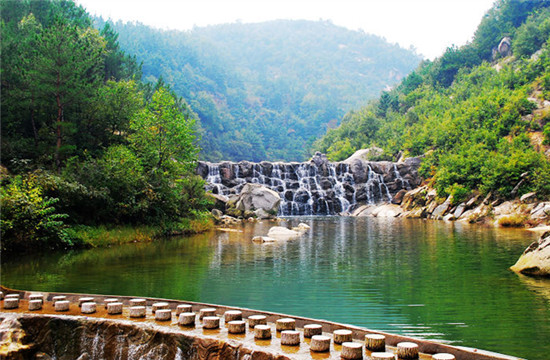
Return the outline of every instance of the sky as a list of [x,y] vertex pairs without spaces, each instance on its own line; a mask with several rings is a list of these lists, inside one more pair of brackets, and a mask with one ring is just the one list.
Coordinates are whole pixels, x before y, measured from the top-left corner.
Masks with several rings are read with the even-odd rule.
[[360,30],[383,37],[406,48],[414,47],[418,53],[429,59],[442,55],[446,48],[453,45],[461,46],[471,40],[476,29],[483,16],[491,7],[495,0],[75,0],[93,15],[99,15],[107,19],[127,21],[136,21],[161,29],[189,30],[196,26],[200,27],[215,24],[241,22],[246,23],[282,19],[330,20],[335,24],[354,30]]

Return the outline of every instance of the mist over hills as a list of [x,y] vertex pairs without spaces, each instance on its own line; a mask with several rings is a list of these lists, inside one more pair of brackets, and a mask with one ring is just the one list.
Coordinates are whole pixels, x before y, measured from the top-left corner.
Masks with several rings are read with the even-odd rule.
[[[404,49],[379,37],[337,26],[327,21],[301,21],[280,20],[253,24],[238,23],[195,28],[189,32],[159,30],[137,23],[118,23],[111,24],[118,33],[120,45],[127,53],[134,54],[143,65],[143,79],[153,82],[161,78],[189,103],[198,116],[201,128],[201,158],[210,161],[229,160],[304,160],[308,155],[308,149],[313,141],[338,124],[343,115],[377,97],[381,91],[397,83],[420,63],[421,57],[411,49]],[[104,24],[103,19],[96,19],[96,25],[101,28]]]

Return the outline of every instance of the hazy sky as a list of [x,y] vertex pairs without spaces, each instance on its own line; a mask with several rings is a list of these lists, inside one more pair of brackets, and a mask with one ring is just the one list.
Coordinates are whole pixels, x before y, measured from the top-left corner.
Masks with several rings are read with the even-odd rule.
[[432,59],[440,55],[451,45],[462,45],[471,39],[476,28],[485,13],[492,5],[495,0],[76,0],[91,13],[115,20],[136,21],[159,28],[186,30],[196,26],[201,26],[239,21],[246,23],[278,19],[287,19],[330,20],[335,24],[352,29],[362,29],[366,32],[385,37],[388,41],[399,44],[404,47],[414,46],[420,54]]

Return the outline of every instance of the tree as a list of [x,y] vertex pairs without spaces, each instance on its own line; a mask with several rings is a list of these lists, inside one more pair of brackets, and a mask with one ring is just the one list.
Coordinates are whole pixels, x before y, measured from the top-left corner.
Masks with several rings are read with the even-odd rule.
[[137,113],[131,120],[130,127],[133,132],[130,136],[130,142],[136,151],[143,159],[144,164],[149,170],[154,172],[158,171],[171,173],[180,175],[187,170],[191,170],[198,154],[198,149],[194,144],[194,118],[184,116],[174,96],[166,88],[159,88],[153,95],[151,101],[147,107]]
[[[59,17],[50,28],[44,29],[37,42],[36,49],[36,57],[34,61],[33,76],[36,81],[35,86],[41,97],[55,102],[55,111],[53,128],[56,141],[54,158],[56,168],[59,169],[61,165],[61,154],[65,130],[67,126],[65,112],[69,106],[80,106],[90,98],[93,91],[100,84],[103,67],[103,58],[105,54],[105,40],[100,36],[98,31],[90,28],[81,29]],[[70,119],[74,125],[77,119]]]

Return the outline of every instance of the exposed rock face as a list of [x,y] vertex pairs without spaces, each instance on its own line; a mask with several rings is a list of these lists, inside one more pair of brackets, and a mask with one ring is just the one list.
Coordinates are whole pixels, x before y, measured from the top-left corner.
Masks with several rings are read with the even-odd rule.
[[329,162],[324,155],[317,153],[309,162],[299,163],[266,162],[254,163],[243,161],[237,163],[227,162],[217,163],[199,162],[196,172],[208,182],[207,190],[227,196],[238,195],[246,184],[254,183],[263,185],[279,194],[281,201],[278,211],[280,215],[327,215],[351,212],[357,205],[368,204],[389,203],[402,190],[410,190],[418,186],[421,181],[417,171],[420,164],[420,158],[411,158],[395,163],[385,161],[381,162],[366,161],[364,152],[355,154],[347,160],[340,162]]
[[259,184],[246,184],[242,189],[236,204],[237,209],[244,212],[249,211],[255,212],[260,209],[256,214],[261,218],[272,216],[277,214],[281,200],[281,199],[278,193],[266,187]]
[[514,271],[519,272],[525,275],[536,276],[550,277],[550,232],[545,232],[538,241],[532,243],[524,252],[515,264],[510,268]]
[[214,360],[230,359],[239,360],[244,359],[281,360],[289,358],[279,354],[274,354],[254,346],[246,347],[241,343],[221,340],[211,337],[181,332],[177,329],[156,327],[152,324],[127,321],[86,318],[75,316],[33,315],[12,313],[14,314],[4,314],[0,328],[7,331],[3,331],[0,347],[2,359],[56,359],[60,360],[89,359],[175,359]]

